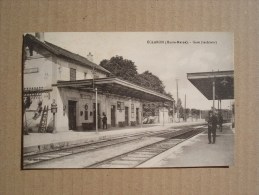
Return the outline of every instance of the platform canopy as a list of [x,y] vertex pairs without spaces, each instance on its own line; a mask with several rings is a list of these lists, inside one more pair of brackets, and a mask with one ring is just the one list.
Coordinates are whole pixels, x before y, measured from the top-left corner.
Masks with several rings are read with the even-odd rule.
[[232,70],[228,71],[223,71],[203,72],[191,73],[187,73],[187,78],[204,96],[209,100],[213,100],[213,81],[215,81],[215,100],[219,100],[234,99],[234,72],[235,71]]
[[[118,95],[131,98],[136,98],[144,101],[159,102],[174,102],[174,99],[168,96],[140,86],[121,79],[119,79],[115,77],[108,77],[106,78],[102,78],[94,79],[94,88],[97,88],[98,92],[98,93],[107,94],[111,94]],[[57,83],[57,87],[60,88],[68,88],[81,90],[91,92],[93,92],[93,79],[87,79],[87,80],[65,81],[58,81]]]

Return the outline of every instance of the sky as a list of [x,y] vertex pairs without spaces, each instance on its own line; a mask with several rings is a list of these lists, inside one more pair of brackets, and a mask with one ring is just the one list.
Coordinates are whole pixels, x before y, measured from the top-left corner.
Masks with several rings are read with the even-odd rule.
[[[79,32],[71,33],[66,32],[62,33],[44,33],[45,41],[50,42],[70,51],[86,57],[90,51],[93,55],[93,59],[94,63],[98,64],[104,59],[108,59],[117,55],[134,62],[137,68],[139,74],[147,70],[158,76],[163,81],[166,91],[171,93],[175,99],[177,98],[176,79],[178,79],[178,91],[179,97],[183,102],[186,94],[186,107],[206,110],[211,108],[213,102],[206,99],[187,79],[187,73],[230,70],[234,70],[234,56],[233,33],[215,32]],[[230,105],[233,100],[222,100],[222,108],[229,109]]]

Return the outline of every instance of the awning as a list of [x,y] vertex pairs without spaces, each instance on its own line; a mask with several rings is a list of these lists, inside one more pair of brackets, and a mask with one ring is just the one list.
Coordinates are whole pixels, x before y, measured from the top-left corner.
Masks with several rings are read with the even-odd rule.
[[[94,79],[94,86],[98,89],[98,93],[120,95],[120,96],[140,99],[144,101],[159,102],[174,102],[174,99],[170,97],[165,95],[145,88],[129,82],[119,79],[115,77],[109,77],[107,78],[102,78]],[[93,79],[87,79],[87,80],[65,81],[58,81],[57,83],[57,87],[60,88],[68,88],[82,90],[86,91],[93,92]]]
[[191,73],[187,73],[187,77],[190,82],[209,100],[213,100],[213,81],[215,81],[215,99],[217,100],[234,99],[234,71],[230,70],[232,71],[225,71],[205,72]]

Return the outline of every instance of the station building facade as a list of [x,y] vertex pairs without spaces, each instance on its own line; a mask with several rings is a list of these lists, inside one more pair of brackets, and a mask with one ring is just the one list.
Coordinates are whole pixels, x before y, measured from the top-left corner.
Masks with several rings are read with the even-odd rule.
[[[164,95],[131,83],[112,76],[110,72],[102,67],[92,62],[92,56],[90,52],[87,58],[71,52],[45,41],[43,33],[36,33],[36,35],[26,34],[24,37],[24,45],[23,69],[24,73],[23,82],[23,88],[24,102],[31,102],[24,107],[24,123],[29,130],[35,132],[39,132],[41,127],[44,127],[42,132],[52,132],[54,123],[57,131],[78,130],[88,130],[95,129],[96,122],[101,129],[101,119],[104,113],[107,117],[107,121],[108,127],[115,127],[134,126],[140,124],[143,120],[142,115],[143,111],[142,108],[144,103],[155,102],[174,102],[173,98]],[[58,111],[55,114],[55,121],[51,110],[51,105],[54,99]],[[164,122],[169,122],[168,112],[163,112],[163,118]],[[96,98],[97,97],[97,110],[98,116],[96,120]],[[161,116],[158,117],[161,123]],[[97,96],[95,89],[97,89]]]

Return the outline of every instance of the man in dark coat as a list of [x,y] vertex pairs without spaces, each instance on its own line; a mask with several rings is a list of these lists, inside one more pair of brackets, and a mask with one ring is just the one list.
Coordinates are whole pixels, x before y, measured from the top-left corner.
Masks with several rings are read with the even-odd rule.
[[103,114],[102,120],[103,124],[103,129],[107,129],[107,117],[104,112]]
[[216,140],[216,135],[217,121],[217,117],[213,114],[215,113],[209,112],[208,127],[208,136],[209,144],[211,144],[211,133],[213,136],[213,141],[212,143],[214,144]]

